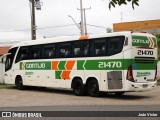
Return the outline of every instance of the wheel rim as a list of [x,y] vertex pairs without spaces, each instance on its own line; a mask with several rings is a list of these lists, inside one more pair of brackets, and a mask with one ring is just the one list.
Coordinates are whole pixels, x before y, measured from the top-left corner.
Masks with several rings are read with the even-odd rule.
[[19,89],[23,87],[22,85],[22,81],[19,81],[17,85],[17,86]]
[[88,92],[92,95],[94,96],[95,95],[99,92],[99,88],[96,82],[94,81],[92,81],[89,85],[88,89],[89,88]]
[[75,89],[74,87],[76,93],[80,93],[81,87],[81,85],[78,81],[75,85]]
[[97,91],[97,85],[95,84],[91,84],[90,89],[91,94],[92,93],[96,93]]

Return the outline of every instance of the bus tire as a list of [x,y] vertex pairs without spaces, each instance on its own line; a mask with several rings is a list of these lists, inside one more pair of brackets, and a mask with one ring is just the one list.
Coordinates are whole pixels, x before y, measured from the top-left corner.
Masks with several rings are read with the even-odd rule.
[[97,97],[100,96],[99,86],[97,80],[95,79],[91,79],[93,80],[88,81],[87,87],[87,91],[89,95],[93,97]]
[[24,88],[23,81],[21,77],[17,77],[16,79],[16,83],[15,81],[17,89],[19,90],[23,90]]
[[85,86],[82,81],[81,79],[77,79],[73,81],[73,93],[77,96],[81,96],[85,95]]
[[118,96],[122,96],[125,92],[115,92],[115,95]]

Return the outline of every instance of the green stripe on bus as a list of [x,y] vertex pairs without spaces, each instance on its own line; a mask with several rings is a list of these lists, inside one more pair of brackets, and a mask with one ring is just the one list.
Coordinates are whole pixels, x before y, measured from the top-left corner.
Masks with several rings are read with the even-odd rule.
[[[77,60],[77,70],[127,70],[130,65],[132,65],[135,70],[156,70],[157,60],[153,61],[153,63],[136,63],[134,59],[103,59],[101,60]],[[51,61],[44,61],[42,62],[20,62],[20,70],[51,70]],[[58,76],[60,75],[60,71],[65,70],[65,67],[66,61],[60,61],[58,66],[57,75]],[[145,60],[144,62],[146,62]]]
[[61,79],[61,75],[62,71],[55,71],[55,76],[56,78],[54,79]]
[[60,61],[58,67],[59,70],[65,70],[66,68],[65,67],[66,61]]
[[154,42],[154,47],[157,47],[157,39],[155,37],[151,37]]
[[83,67],[85,60],[77,60],[77,70],[83,70],[84,68]]
[[155,70],[156,68],[157,61],[155,59],[154,63],[145,63],[147,64],[141,63],[136,63],[135,64],[134,59],[110,59],[108,60],[85,60],[87,61],[82,60],[78,60],[77,63],[77,70],[127,70],[130,65],[132,65],[134,68],[134,70]]
[[[132,35],[132,46],[140,46],[149,47],[151,43],[150,42],[147,36],[142,36]],[[155,41],[157,41],[155,37],[151,37],[153,41],[154,45],[154,47],[157,47],[157,42]]]

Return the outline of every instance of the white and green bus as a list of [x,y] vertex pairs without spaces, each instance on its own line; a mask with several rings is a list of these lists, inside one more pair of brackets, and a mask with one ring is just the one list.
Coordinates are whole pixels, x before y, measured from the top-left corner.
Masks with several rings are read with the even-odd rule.
[[150,34],[144,33],[120,32],[110,33],[102,35],[95,35],[76,37],[78,36],[48,38],[41,40],[36,40],[20,42],[12,47],[7,54],[5,66],[5,83],[10,84],[15,84],[18,89],[22,89],[26,86],[32,86],[49,87],[60,88],[73,89],[74,94],[78,96],[83,95],[87,93],[91,96],[99,96],[101,92],[107,92],[114,93],[117,95],[121,95],[125,92],[144,91],[151,90],[156,87],[157,63],[157,42],[156,37]]

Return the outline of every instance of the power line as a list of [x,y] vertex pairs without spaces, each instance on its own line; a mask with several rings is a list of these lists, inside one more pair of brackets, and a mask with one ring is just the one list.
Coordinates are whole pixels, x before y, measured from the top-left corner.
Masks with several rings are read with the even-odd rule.
[[1,31],[0,32],[13,32],[24,31],[28,31],[32,29],[24,29],[22,30],[13,30]]
[[88,24],[86,25],[90,26],[95,27],[103,29],[107,29],[107,27],[94,25]]
[[[66,25],[61,25],[57,26],[45,27],[40,27],[36,29],[50,29],[54,28],[63,27],[75,26],[75,24],[70,24]],[[13,32],[24,31],[28,31],[32,29],[21,29],[19,30],[12,30],[0,31],[1,32]],[[107,27],[94,25],[88,24],[86,25],[90,26],[103,29],[107,29]]]
[[[45,27],[41,27],[36,29],[47,29],[59,27],[63,27],[72,26],[76,24],[67,24],[69,25],[63,25],[57,26]],[[11,32],[24,31],[28,31],[32,29],[21,29],[19,30],[12,30],[0,31],[1,32]]]
[[75,26],[75,24],[70,24],[66,25],[62,25],[58,26],[46,27],[36,28],[39,29],[46,29],[59,27],[66,27],[71,26]]

